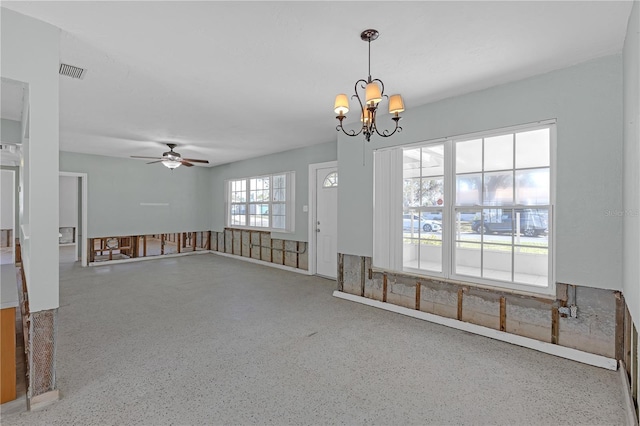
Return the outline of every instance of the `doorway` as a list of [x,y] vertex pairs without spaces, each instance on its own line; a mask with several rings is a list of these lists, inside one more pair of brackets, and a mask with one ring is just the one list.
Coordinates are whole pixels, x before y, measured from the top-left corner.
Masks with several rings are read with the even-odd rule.
[[88,186],[86,173],[63,172],[59,172],[60,185],[59,186],[59,215],[60,263],[74,262],[80,259],[82,266],[88,266],[87,229],[87,198]]
[[310,165],[310,202],[311,206],[310,225],[310,246],[313,251],[311,262],[311,272],[324,277],[337,279],[337,213],[338,191],[338,173],[337,162],[330,162]]
[[13,264],[15,261],[15,234],[16,184],[15,170],[10,170],[2,169],[0,172],[0,203],[1,207],[0,216],[0,264]]

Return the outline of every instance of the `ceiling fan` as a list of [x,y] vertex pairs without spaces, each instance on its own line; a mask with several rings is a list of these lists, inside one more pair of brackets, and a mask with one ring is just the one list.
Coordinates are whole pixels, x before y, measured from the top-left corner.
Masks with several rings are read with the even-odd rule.
[[147,159],[151,159],[156,160],[146,163],[151,164],[161,162],[170,169],[174,169],[182,165],[189,167],[194,165],[190,163],[202,163],[207,164],[210,162],[207,160],[196,159],[186,158],[182,158],[180,154],[174,151],[174,149],[178,144],[170,143],[165,144],[170,148],[170,151],[164,152],[161,157],[132,156],[131,158]]

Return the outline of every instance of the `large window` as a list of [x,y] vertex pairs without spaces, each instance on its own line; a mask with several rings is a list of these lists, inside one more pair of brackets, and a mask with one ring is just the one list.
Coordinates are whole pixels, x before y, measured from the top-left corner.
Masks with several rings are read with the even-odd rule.
[[[460,137],[376,152],[374,234],[374,264],[380,267],[485,284],[519,288],[531,291],[551,291],[551,257],[553,191],[552,182],[552,157],[555,133],[555,124],[544,124]],[[391,231],[378,231],[385,226]]]
[[280,231],[293,231],[293,210],[294,202],[293,198],[294,172],[284,172],[284,173],[232,180],[227,181],[228,200],[227,225],[233,227],[265,228]]

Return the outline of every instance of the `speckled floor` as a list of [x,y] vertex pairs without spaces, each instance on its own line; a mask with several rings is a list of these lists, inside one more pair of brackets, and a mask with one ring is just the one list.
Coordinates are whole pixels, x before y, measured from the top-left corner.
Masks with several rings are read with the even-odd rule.
[[57,371],[61,400],[43,411],[2,416],[2,425],[205,424],[364,424],[549,425],[563,424],[624,425],[623,395],[617,372],[612,372],[332,297],[334,282],[208,254],[191,256],[86,268],[71,264],[61,265]]

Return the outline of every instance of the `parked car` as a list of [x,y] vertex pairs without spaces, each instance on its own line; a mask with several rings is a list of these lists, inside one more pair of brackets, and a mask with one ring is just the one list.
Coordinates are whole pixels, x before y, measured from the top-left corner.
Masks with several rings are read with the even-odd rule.
[[[472,230],[477,233],[510,233],[515,232],[516,228],[512,216],[513,210],[505,210],[498,218],[491,218],[485,217],[484,221],[477,219],[472,222]],[[548,233],[548,226],[544,215],[539,213],[532,209],[525,209],[523,210],[516,210],[515,213],[520,213],[520,232],[526,236],[533,237]]]
[[436,232],[441,231],[442,227],[440,222],[435,220],[430,220],[422,218],[416,215],[408,214],[403,214],[403,230],[411,232],[419,232],[419,230],[426,232]]
[[423,220],[431,220],[442,221],[442,213],[440,212],[422,212],[421,216]]

